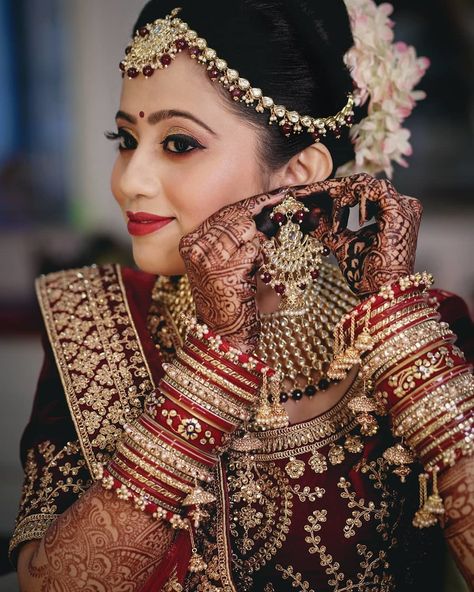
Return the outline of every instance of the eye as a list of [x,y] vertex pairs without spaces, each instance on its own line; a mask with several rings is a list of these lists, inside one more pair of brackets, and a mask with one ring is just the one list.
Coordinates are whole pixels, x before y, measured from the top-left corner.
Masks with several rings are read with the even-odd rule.
[[120,151],[124,151],[133,150],[137,148],[138,144],[137,140],[128,132],[125,129],[121,128],[116,132],[110,132],[112,131],[105,132],[105,137],[110,140],[119,140],[119,145],[118,147]]
[[182,134],[171,134],[164,139],[161,143],[165,151],[176,154],[181,154],[192,151],[197,148],[203,149],[204,147],[197,140],[190,136]]

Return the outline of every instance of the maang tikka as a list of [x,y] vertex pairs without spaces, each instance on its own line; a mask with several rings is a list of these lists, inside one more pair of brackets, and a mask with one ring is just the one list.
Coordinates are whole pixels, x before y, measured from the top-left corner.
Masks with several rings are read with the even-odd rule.
[[308,234],[303,233],[301,226],[309,209],[295,198],[290,188],[285,199],[273,209],[270,217],[274,223],[278,224],[279,229],[276,235],[264,243],[262,248],[265,260],[260,270],[260,276],[263,282],[271,286],[282,298],[280,310],[294,311],[304,309],[304,295],[306,290],[319,276],[319,269],[322,259],[322,255],[328,255],[329,251],[321,242]]

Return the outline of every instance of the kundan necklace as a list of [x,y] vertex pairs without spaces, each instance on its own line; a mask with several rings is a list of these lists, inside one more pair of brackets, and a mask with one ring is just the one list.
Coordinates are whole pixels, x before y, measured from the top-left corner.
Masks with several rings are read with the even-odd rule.
[[[280,395],[280,401],[284,402],[290,398],[297,401],[304,396],[313,397],[317,392],[326,390],[332,381],[327,378],[326,373],[333,356],[333,331],[339,319],[357,304],[356,298],[350,291],[337,267],[326,262],[321,262],[319,277],[305,295],[305,307],[297,311],[282,311],[261,315],[262,327],[260,341],[255,354],[283,375],[283,389]],[[175,356],[176,349],[181,345],[186,329],[185,317],[194,315],[194,306],[187,276],[179,278],[159,277],[154,287],[148,321],[149,330],[164,362]]]

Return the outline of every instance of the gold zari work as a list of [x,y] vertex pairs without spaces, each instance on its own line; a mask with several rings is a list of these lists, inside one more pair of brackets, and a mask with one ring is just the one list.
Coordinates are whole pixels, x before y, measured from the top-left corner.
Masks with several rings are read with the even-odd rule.
[[[201,526],[195,540],[198,551],[207,565],[205,572],[190,574],[183,588],[186,592],[307,591],[394,591],[390,550],[396,547],[403,503],[413,495],[413,481],[417,481],[416,470],[403,485],[382,453],[395,442],[386,426],[381,426],[376,436],[364,436],[347,402],[361,394],[362,382],[358,379],[335,407],[315,419],[292,426],[256,434],[262,447],[255,453],[234,450],[215,468],[211,488],[217,500],[210,519]],[[150,396],[154,386],[128,307],[119,268],[109,266],[53,274],[39,281],[40,299],[79,441],[68,445],[76,451],[74,463],[67,449],[49,449],[47,442],[35,451],[27,470],[23,507],[16,542],[41,537],[51,522],[66,508],[58,505],[48,489],[54,483],[60,500],[66,486],[73,495],[65,505],[69,505],[91,484],[89,469],[95,461],[103,462],[115,448],[124,421],[129,421],[141,411],[144,396]],[[148,320],[149,329],[163,359],[172,359],[186,329],[180,313],[193,314],[189,288],[185,280],[158,279]],[[354,300],[328,265],[318,297],[327,332]],[[48,463],[56,455],[61,476],[48,477]],[[350,555],[357,571],[349,573],[344,562],[345,553]],[[331,356],[330,337],[320,337]],[[297,377],[301,366],[294,364]]]

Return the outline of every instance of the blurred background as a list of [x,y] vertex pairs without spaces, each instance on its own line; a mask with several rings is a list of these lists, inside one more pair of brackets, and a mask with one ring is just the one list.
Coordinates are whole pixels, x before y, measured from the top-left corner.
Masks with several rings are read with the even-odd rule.
[[[126,230],[110,193],[109,176],[115,153],[113,145],[104,139],[103,131],[114,129],[114,115],[118,105],[121,80],[117,66],[143,0],[0,0],[0,289],[0,374],[2,378],[0,426],[0,471],[2,483],[0,494],[0,574],[0,589],[6,592],[18,590],[6,557],[6,545],[14,524],[22,480],[18,449],[22,431],[28,419],[42,357],[39,334],[41,324],[35,303],[33,280],[39,274],[67,267],[106,262],[131,263]],[[420,86],[428,93],[409,120],[414,154],[407,169],[396,168],[394,182],[400,192],[420,198],[425,208],[419,240],[417,270],[429,269],[435,276],[438,287],[459,293],[474,310],[474,229],[474,3],[470,0],[394,0],[395,38],[415,45],[419,54],[430,57],[432,64]],[[450,572],[446,591],[464,590],[463,583]]]

